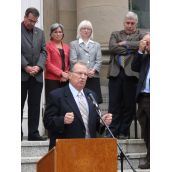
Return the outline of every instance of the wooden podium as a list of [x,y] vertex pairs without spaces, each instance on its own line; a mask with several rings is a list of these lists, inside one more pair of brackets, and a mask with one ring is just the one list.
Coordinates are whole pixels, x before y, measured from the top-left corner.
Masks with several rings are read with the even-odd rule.
[[37,172],[117,172],[117,144],[115,139],[109,138],[96,138],[94,139],[60,139],[56,140],[56,146],[52,149],[43,157],[38,161],[37,166]]

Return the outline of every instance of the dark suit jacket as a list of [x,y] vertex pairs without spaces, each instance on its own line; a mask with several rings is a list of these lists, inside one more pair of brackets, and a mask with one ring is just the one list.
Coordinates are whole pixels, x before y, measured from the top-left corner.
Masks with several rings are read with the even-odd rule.
[[46,55],[45,40],[44,34],[42,30],[36,27],[34,27],[33,32],[33,39],[31,40],[28,33],[25,28],[22,22],[21,27],[21,79],[22,81],[26,81],[29,79],[30,75],[27,73],[26,73],[24,69],[27,65],[34,66],[36,65],[40,67],[41,69],[40,71],[35,77],[38,82],[43,82],[43,70],[45,66],[46,59]]
[[136,93],[136,99],[138,102],[139,95],[144,85],[145,80],[147,76],[148,71],[150,66],[150,54],[144,55],[145,54],[140,54],[138,53],[135,57],[132,63],[132,66],[131,64],[132,70],[133,70],[140,73],[139,78],[139,80]]
[[[49,95],[45,112],[44,119],[43,118],[45,128],[49,130],[50,132],[50,144],[49,148],[51,149],[55,144],[55,140],[58,138],[85,138],[85,127],[78,107],[68,85],[66,86],[52,91]],[[87,96],[90,92],[94,94],[93,92],[88,89],[84,89],[84,93],[86,97],[88,103],[89,109],[89,120],[88,125],[90,132],[90,136],[93,138],[97,137],[96,136],[96,131],[99,131],[100,125],[100,118],[95,109],[92,102],[91,101]],[[64,124],[64,115],[68,112],[73,112],[74,114],[74,119],[73,123],[69,124]]]

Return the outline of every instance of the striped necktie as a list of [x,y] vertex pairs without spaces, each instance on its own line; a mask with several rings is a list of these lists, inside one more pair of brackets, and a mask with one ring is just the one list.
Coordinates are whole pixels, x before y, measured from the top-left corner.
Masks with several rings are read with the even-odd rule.
[[126,58],[125,56],[120,56],[121,61],[121,65],[124,69]]
[[90,137],[89,132],[88,123],[88,119],[89,113],[87,108],[86,103],[84,99],[84,97],[82,93],[78,93],[77,97],[78,95],[79,108],[81,115],[85,126],[86,132],[86,133],[85,137],[88,138]]

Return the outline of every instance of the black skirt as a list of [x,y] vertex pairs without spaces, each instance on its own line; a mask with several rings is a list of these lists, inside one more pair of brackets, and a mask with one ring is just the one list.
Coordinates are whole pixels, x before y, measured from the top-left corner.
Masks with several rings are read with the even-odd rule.
[[52,91],[52,90],[66,86],[68,83],[68,81],[64,82],[58,81],[60,80],[53,80],[45,79],[45,96],[47,101],[48,94]]
[[86,86],[85,87],[95,92],[97,96],[98,105],[99,104],[101,104],[103,102],[101,90],[100,83],[100,78],[88,78],[86,84]]

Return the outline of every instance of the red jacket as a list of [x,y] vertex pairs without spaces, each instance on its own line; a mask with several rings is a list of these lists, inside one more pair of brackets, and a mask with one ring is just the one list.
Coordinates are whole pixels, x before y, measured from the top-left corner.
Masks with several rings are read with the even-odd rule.
[[[62,62],[59,50],[56,47],[54,42],[50,40],[46,45],[47,54],[47,58],[45,68],[45,79],[54,80],[61,80],[62,66]],[[65,56],[65,72],[68,72],[69,70],[69,54],[70,50],[68,45],[64,43],[62,43]]]

